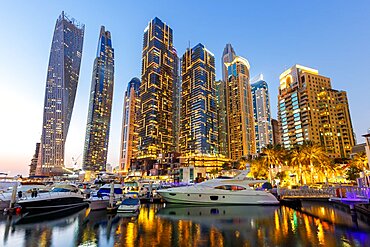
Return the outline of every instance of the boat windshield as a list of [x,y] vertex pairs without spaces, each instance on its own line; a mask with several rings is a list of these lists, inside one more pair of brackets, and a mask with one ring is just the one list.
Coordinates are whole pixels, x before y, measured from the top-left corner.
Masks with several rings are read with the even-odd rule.
[[226,176],[218,176],[217,179],[232,179],[232,177]]
[[228,190],[236,191],[239,190],[245,190],[246,188],[242,186],[232,185],[221,185],[223,186],[219,186],[215,187],[215,189]]
[[57,188],[54,188],[50,191],[53,192],[70,192],[70,190],[69,189],[56,187]]
[[132,198],[128,198],[128,199],[123,200],[121,204],[124,205],[138,205],[139,203],[139,199]]
[[[105,194],[110,194],[110,188],[100,188],[98,191],[98,193]],[[120,188],[114,188],[114,194],[122,194],[122,189]]]

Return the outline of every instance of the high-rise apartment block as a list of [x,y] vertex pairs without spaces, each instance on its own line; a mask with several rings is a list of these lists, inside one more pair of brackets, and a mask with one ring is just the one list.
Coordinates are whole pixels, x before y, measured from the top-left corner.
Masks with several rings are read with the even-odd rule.
[[250,79],[249,71],[250,67],[249,62],[245,59],[236,55],[232,62],[224,63],[227,69],[226,96],[227,127],[228,131],[228,148],[229,158],[233,160],[237,160],[248,155],[252,155],[256,153],[256,145],[253,112],[253,108],[251,92]]
[[108,148],[110,126],[114,80],[114,50],[112,47],[111,35],[109,31],[106,31],[104,26],[102,26],[100,32],[98,44],[97,55],[94,61],[90,95],[89,107],[84,150],[83,163],[83,169],[90,172],[105,171],[106,167]]
[[40,151],[38,158],[36,173],[38,175],[60,175],[64,173],[64,149],[73,109],[76,93],[79,76],[82,53],[84,33],[84,25],[79,23],[62,12],[56,22],[51,48],[46,83],[43,116],[43,121]]
[[31,160],[30,168],[29,172],[29,176],[34,176],[36,175],[36,171],[38,158],[40,151],[40,143],[36,143],[35,153],[34,154],[32,159]]
[[272,130],[273,136],[273,145],[279,145],[281,144],[281,140],[280,127],[279,121],[275,119],[271,119]]
[[216,156],[218,153],[218,130],[215,87],[215,62],[214,55],[201,44],[198,44],[191,49],[187,49],[182,58],[182,84],[181,125],[180,146],[181,154],[186,157],[205,156]]
[[222,72],[222,80],[215,82],[216,92],[217,106],[218,120],[219,124],[218,128],[219,142],[219,154],[224,156],[227,158],[229,157],[228,136],[228,121],[227,112],[226,105],[227,107],[226,96],[226,87],[228,79],[228,69],[226,64],[232,62],[236,56],[235,52],[231,44],[226,44],[222,56],[221,60]]
[[330,78],[320,75],[317,70],[299,65],[295,65],[280,75],[280,83],[278,99],[278,112],[282,138],[282,143],[285,148],[291,148],[297,144],[301,144],[305,141],[308,140],[321,145],[330,157],[348,157],[354,144],[354,140],[353,131],[346,92],[342,91],[333,90],[331,86]]
[[136,158],[138,151],[138,124],[140,108],[140,101],[139,94],[140,80],[137,78],[133,78],[128,84],[124,99],[123,115],[122,124],[121,142],[120,157],[120,170],[126,172],[130,169],[131,165],[131,159]]
[[174,152],[179,153],[180,151],[179,136],[180,138],[180,126],[181,114],[180,116],[181,108],[181,74],[180,70],[181,66],[181,58],[180,60],[177,54],[177,52],[174,48],[174,72],[175,74],[173,86],[173,107],[172,105],[173,111],[173,132]]
[[257,152],[261,153],[262,149],[268,145],[273,143],[270,106],[269,94],[268,85],[263,79],[263,75],[262,74],[257,77],[254,81],[252,79],[251,89],[253,104],[254,120],[256,147]]
[[174,150],[173,117],[173,84],[176,76],[175,69],[175,54],[173,46],[173,34],[172,29],[157,17],[150,21],[144,32],[142,58],[142,69],[140,93],[141,106],[139,124],[139,159],[150,159],[155,161],[158,157],[163,156]]

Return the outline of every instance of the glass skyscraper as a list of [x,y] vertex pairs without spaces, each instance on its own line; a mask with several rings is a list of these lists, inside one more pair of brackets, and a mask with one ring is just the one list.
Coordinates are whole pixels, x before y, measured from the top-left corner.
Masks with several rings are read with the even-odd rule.
[[180,119],[181,98],[181,71],[180,73],[181,62],[177,54],[177,52],[174,48],[174,63],[175,79],[173,85],[173,131],[174,151],[178,153],[179,151],[179,145],[180,127],[180,123],[181,117]]
[[250,68],[249,62],[245,59],[239,56],[235,56],[234,60],[229,63],[225,63],[226,68],[227,66],[228,77],[226,85],[226,103],[227,117],[229,158],[233,160],[238,160],[242,157],[255,154],[256,150],[254,128],[253,107],[252,102],[250,80],[249,70]]
[[218,132],[217,111],[215,85],[215,62],[214,55],[200,43],[191,49],[187,49],[182,58],[182,84],[181,125],[180,148],[183,157],[209,155],[213,156],[218,154]]
[[70,123],[75,99],[79,76],[82,53],[84,33],[84,25],[79,23],[75,19],[68,17],[63,11],[56,22],[51,48],[46,83],[43,116],[43,123],[40,149],[40,153],[38,157],[36,175],[59,175],[64,173],[64,152],[65,144]]
[[221,60],[222,72],[222,80],[215,82],[216,91],[218,123],[219,153],[227,158],[229,157],[228,138],[228,126],[226,104],[226,84],[228,80],[228,75],[226,63],[231,63],[236,56],[235,52],[231,44],[226,44],[222,56]]
[[141,83],[139,79],[135,77],[136,78],[132,78],[128,85],[127,89],[125,93],[123,110],[122,129],[121,138],[120,161],[120,169],[125,172],[129,170],[131,166],[131,159],[136,158],[138,149],[138,124],[140,107],[139,88]]
[[109,31],[106,31],[103,25],[100,30],[97,53],[97,56],[94,61],[90,95],[89,107],[84,150],[83,163],[83,169],[86,171],[96,172],[97,171],[105,171],[106,167],[108,147],[113,94],[114,80],[114,50],[112,47],[111,35]]
[[176,75],[175,69],[176,65],[175,52],[173,46],[173,33],[172,29],[157,17],[150,21],[144,32],[142,58],[142,77],[140,89],[140,93],[141,107],[139,123],[139,159],[156,161],[157,157],[162,157],[174,150],[173,117],[173,85]]
[[252,81],[251,88],[253,104],[253,108],[255,124],[254,123],[255,129],[256,149],[259,154],[262,150],[262,148],[268,145],[273,143],[272,132],[271,118],[268,85],[263,79],[263,75],[260,75],[259,77]]

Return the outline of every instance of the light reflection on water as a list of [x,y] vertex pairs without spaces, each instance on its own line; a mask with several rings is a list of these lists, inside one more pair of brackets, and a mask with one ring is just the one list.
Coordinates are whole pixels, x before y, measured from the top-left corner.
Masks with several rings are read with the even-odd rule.
[[118,246],[215,246],[219,247],[226,246],[363,246],[370,241],[370,228],[368,224],[360,220],[355,224],[349,214],[329,205],[304,203],[302,211],[296,211],[287,207],[233,206],[222,206],[202,207],[154,204],[150,205],[142,205],[139,215],[108,215],[103,211],[91,211],[85,209],[67,217],[37,223],[21,224],[14,224],[16,217],[9,219],[5,216],[0,219],[0,237],[3,236],[0,242],[0,246]]

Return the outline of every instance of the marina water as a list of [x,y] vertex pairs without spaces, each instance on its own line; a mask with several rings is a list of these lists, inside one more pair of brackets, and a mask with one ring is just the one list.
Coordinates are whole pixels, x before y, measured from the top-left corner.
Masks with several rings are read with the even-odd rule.
[[48,218],[34,220],[22,223],[17,216],[1,216],[0,227],[0,246],[58,246],[62,247],[73,246],[124,246],[131,247],[136,246],[225,246],[365,246],[370,243],[370,226],[368,220],[360,218],[355,223],[350,215],[342,208],[335,207],[331,204],[313,203],[305,202],[301,210],[296,210],[283,206],[193,206],[162,204],[142,204],[139,214],[118,214],[110,215],[104,211],[92,211],[84,209],[61,218],[48,219]]

